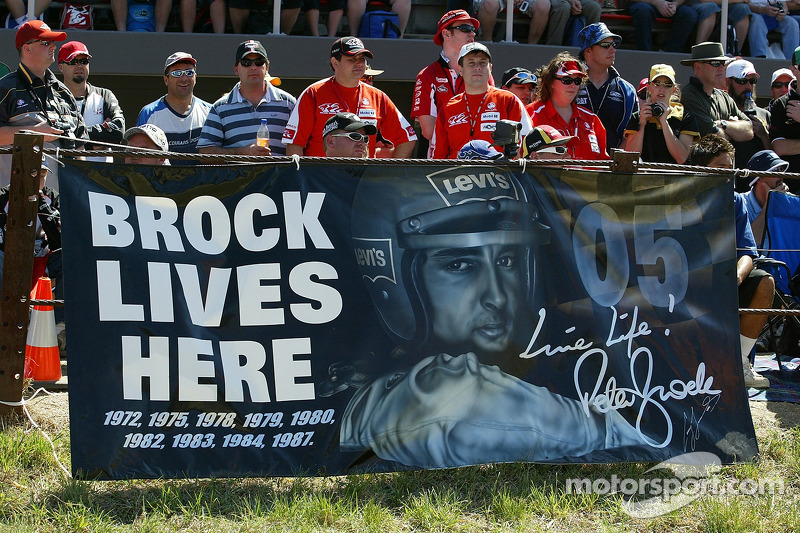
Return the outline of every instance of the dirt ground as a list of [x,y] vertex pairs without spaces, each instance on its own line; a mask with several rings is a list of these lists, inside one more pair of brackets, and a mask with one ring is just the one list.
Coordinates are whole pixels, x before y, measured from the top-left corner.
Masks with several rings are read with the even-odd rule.
[[[33,419],[45,429],[50,430],[65,428],[69,425],[68,396],[67,392],[48,393],[39,393],[36,397],[29,401],[27,405]],[[784,402],[772,402],[754,401],[750,403],[753,420],[757,433],[776,426],[785,429],[800,426],[800,404],[796,404]]]

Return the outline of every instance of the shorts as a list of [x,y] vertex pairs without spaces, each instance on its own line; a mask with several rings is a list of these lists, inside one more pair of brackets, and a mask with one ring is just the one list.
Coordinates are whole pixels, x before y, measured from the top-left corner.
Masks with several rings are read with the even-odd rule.
[[[737,3],[728,5],[728,24],[735,25],[745,17],[752,14],[748,4],[742,3]],[[721,11],[720,5],[710,2],[699,2],[690,6],[698,12],[698,23]]]
[[[281,7],[287,9],[292,9],[302,7],[303,11],[314,10],[319,10],[320,6],[320,0],[286,0],[281,2]],[[232,8],[249,10],[254,9],[255,0],[227,0],[227,6]],[[346,0],[336,0],[331,2],[330,3],[330,10],[344,9]]]
[[749,308],[761,279],[771,275],[763,269],[754,268],[748,275],[738,288],[739,300],[739,308]]

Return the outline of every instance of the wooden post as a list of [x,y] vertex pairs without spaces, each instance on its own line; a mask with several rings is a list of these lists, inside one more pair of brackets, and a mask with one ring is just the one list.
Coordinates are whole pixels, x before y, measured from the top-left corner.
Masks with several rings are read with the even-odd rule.
[[[39,175],[41,171],[43,139],[42,135],[16,134],[14,138],[6,237],[2,289],[0,296],[0,402],[18,402],[22,400],[24,360],[29,319],[29,302],[34,258],[33,254],[38,206]],[[21,412],[21,408],[0,404],[0,416],[6,416],[14,412]]]

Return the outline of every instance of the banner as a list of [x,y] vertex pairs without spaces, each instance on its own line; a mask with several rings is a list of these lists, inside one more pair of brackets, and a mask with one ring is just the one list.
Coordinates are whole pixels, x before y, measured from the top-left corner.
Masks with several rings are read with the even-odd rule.
[[69,162],[60,174],[67,324],[70,342],[70,415],[73,475],[89,479],[325,475],[514,461],[565,462],[660,461],[690,451],[712,452],[724,463],[752,458],[758,451],[743,382],[739,348],[732,184],[725,176],[618,174],[612,172],[484,165],[464,166],[366,163],[357,167],[303,161],[298,170],[294,164],[220,167],[153,167]]

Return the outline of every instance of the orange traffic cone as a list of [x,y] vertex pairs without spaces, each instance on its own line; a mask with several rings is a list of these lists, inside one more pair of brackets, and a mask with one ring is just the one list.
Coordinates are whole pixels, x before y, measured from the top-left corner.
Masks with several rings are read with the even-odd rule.
[[[26,345],[26,354],[24,368],[24,378],[33,378],[37,381],[56,381],[62,378],[56,332],[53,306],[35,305],[31,315]],[[35,293],[35,299],[53,299],[50,277],[40,277],[34,289]]]

